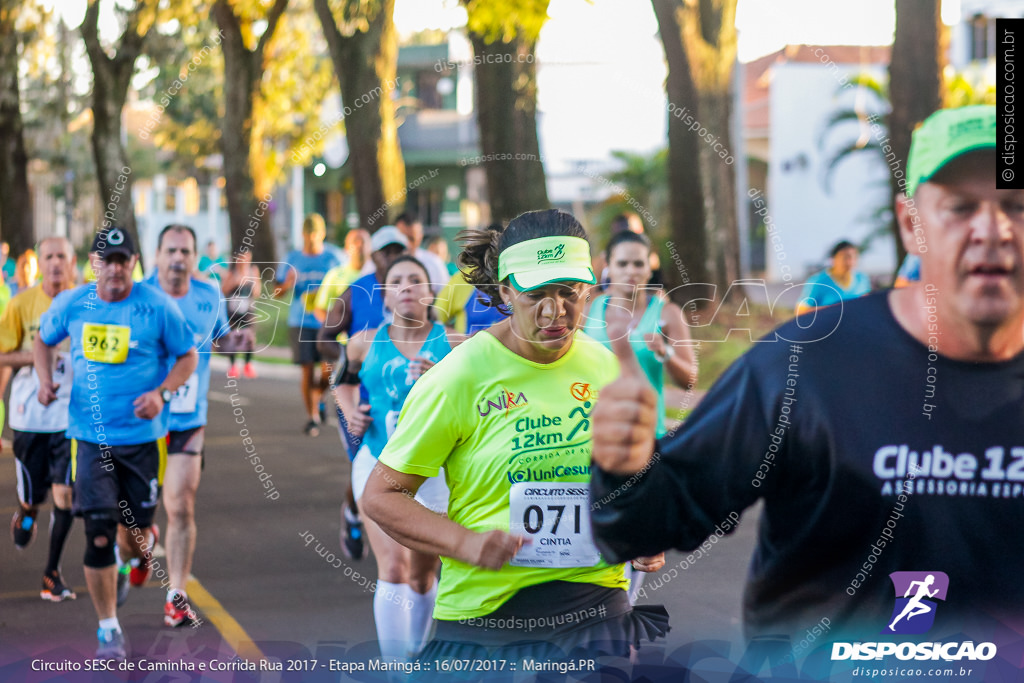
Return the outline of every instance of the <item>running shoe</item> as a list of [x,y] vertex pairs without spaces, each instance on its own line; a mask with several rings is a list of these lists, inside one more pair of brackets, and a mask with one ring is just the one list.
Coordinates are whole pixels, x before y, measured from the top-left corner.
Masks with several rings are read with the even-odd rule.
[[42,589],[40,593],[41,599],[53,602],[61,602],[67,599],[74,600],[77,596],[69,587],[65,585],[59,572],[55,569],[52,573],[44,574],[42,581]]
[[165,602],[164,617],[164,622],[166,626],[175,627],[186,624],[191,624],[195,622],[196,616],[194,609],[191,606],[185,593],[181,591],[175,591],[172,598]]
[[345,506],[343,515],[344,523],[341,540],[341,549],[348,558],[354,560],[359,560],[365,558],[367,549],[364,538],[364,530],[363,525],[359,517],[350,510],[348,506]]
[[126,655],[125,641],[122,631],[114,629],[107,629],[101,628],[97,630],[98,645],[95,657],[98,659],[107,659],[126,660]]
[[11,527],[11,532],[13,541],[16,548],[23,549],[29,545],[35,537],[36,527],[34,514],[19,507],[12,518]]
[[244,377],[248,379],[254,379],[258,377],[256,370],[251,362],[247,362],[244,366],[243,371]]
[[143,586],[148,579],[152,570],[152,555],[155,550],[159,537],[159,528],[155,523],[150,526],[152,537],[146,557],[139,558],[137,565],[132,566],[130,572],[130,582],[132,586],[139,587]]
[[226,374],[227,378],[233,379],[237,379],[239,376],[239,371],[236,365],[231,365],[229,369]]
[[315,437],[319,436],[321,423],[311,420],[304,426],[304,433],[310,436]]
[[131,569],[129,564],[124,564],[118,567],[117,578],[117,594],[116,605],[119,607],[123,605],[127,599],[129,591],[131,586],[129,577]]

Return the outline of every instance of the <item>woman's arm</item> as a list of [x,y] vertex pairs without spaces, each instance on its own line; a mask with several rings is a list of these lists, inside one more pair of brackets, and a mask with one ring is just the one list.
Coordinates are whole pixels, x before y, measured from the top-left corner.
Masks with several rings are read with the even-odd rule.
[[250,267],[247,277],[251,278],[253,282],[253,288],[250,296],[254,299],[259,298],[263,290],[263,283],[260,277],[259,272],[256,268]]
[[[353,436],[360,437],[366,432],[372,419],[369,415],[369,406],[359,406],[359,384],[346,383],[343,378],[334,389],[335,397]],[[347,360],[346,374],[351,377],[357,375],[365,358],[369,348],[365,333],[360,333],[351,338],[344,350]]]
[[670,342],[673,353],[666,358],[665,367],[673,381],[682,389],[691,389],[696,385],[698,370],[695,356],[688,327],[685,323],[682,312],[678,305],[666,301],[662,310],[663,323],[662,328],[664,335]]
[[481,533],[472,531],[428,509],[414,499],[415,493],[427,477],[402,473],[378,462],[371,474],[360,502],[360,509],[374,521],[390,536],[399,543],[418,552],[442,555],[476,566],[498,570],[514,557],[527,539],[498,530]]
[[238,274],[237,270],[233,268],[229,268],[222,277],[221,282],[221,291],[224,296],[230,296],[233,292],[237,285]]

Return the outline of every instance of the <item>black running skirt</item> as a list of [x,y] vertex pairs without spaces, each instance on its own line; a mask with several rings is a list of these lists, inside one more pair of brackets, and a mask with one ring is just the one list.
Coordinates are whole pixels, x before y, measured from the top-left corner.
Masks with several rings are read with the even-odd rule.
[[[504,674],[509,672],[509,663],[516,662],[520,668],[523,661],[540,662],[580,661],[605,656],[629,658],[631,646],[638,649],[642,640],[653,641],[669,632],[668,613],[661,605],[630,607],[626,590],[581,583],[556,581],[523,588],[490,615],[459,621],[435,621],[435,634],[418,659],[436,669],[435,662],[450,662],[452,667],[468,662],[470,668],[495,667],[494,662],[507,662]],[[491,675],[479,676],[482,672],[450,670],[442,674],[450,680],[498,679],[502,671],[490,671]]]

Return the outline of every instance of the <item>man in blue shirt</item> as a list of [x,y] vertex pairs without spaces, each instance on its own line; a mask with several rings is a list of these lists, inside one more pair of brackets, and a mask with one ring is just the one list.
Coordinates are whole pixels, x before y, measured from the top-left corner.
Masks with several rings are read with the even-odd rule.
[[302,367],[300,392],[308,418],[304,431],[311,436],[318,436],[323,416],[322,396],[327,387],[328,370],[322,366],[319,379],[314,378],[316,367],[322,360],[316,344],[317,334],[322,324],[314,315],[317,292],[327,272],[341,264],[337,249],[325,247],[326,228],[323,218],[318,214],[310,214],[303,222],[303,249],[290,252],[276,275],[277,286],[273,297],[279,298],[289,291],[294,291],[288,315],[289,335],[294,363]]
[[[127,596],[128,573],[124,565],[134,557],[148,563],[154,542],[149,533],[158,499],[166,454],[165,440],[171,396],[196,369],[197,355],[190,330],[178,308],[158,288],[133,284],[132,273],[138,257],[131,235],[117,226],[98,231],[90,251],[97,282],[59,294],[41,320],[34,348],[36,371],[39,377],[38,402],[47,406],[58,398],[52,372],[56,345],[70,337],[73,377],[67,434],[72,440],[73,513],[83,517],[86,534],[85,578],[99,621],[97,659],[126,658],[124,639],[116,614],[117,599]],[[122,569],[117,568],[115,536],[121,553]]]
[[164,609],[164,624],[173,627],[197,620],[185,590],[191,569],[196,537],[194,505],[201,474],[210,377],[210,363],[213,340],[228,331],[225,303],[217,286],[193,277],[197,255],[195,232],[189,226],[173,224],[164,228],[158,239],[155,273],[149,280],[174,300],[186,320],[199,354],[197,368],[173,396],[170,403],[168,455],[164,479],[163,498],[168,518],[165,542],[169,579],[168,591]]

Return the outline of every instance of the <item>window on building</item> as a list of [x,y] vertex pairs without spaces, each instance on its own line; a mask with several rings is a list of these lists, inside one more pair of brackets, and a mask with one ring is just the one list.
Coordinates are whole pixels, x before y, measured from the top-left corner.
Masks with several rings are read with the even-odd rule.
[[313,202],[313,211],[323,216],[326,216],[328,212],[328,192],[321,190],[319,190],[314,193]]
[[989,56],[988,36],[989,30],[989,21],[984,15],[978,14],[971,19],[971,60],[986,60]]
[[327,211],[323,215],[328,225],[334,225],[341,224],[344,219],[344,202],[342,192],[335,190],[328,193],[327,198]]
[[177,201],[177,186],[175,183],[168,181],[167,184],[164,199],[164,205],[167,212],[173,213],[176,211]]
[[442,95],[438,91],[437,84],[442,75],[432,71],[421,71],[417,73],[417,93],[420,103],[421,109],[442,109]]
[[417,188],[409,191],[406,200],[406,207],[416,212],[421,221],[425,227],[440,226],[440,215],[442,210],[444,194],[442,190]]
[[196,179],[191,177],[184,180],[181,186],[183,195],[184,213],[187,215],[196,215],[200,209],[200,190]]

